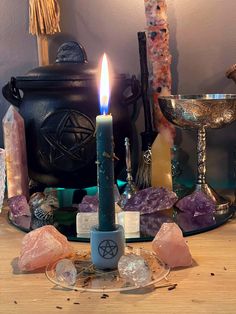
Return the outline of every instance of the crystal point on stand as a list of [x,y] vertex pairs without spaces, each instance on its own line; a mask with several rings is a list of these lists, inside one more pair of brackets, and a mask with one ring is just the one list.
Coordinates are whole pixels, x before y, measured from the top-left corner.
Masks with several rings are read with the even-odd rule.
[[118,263],[118,267],[119,273],[121,277],[131,281],[132,282],[137,286],[144,286],[150,282],[152,277],[152,273],[147,263],[146,263],[144,258],[135,254],[130,254],[126,255],[123,255],[120,259]]
[[25,271],[30,271],[44,267],[50,263],[56,262],[58,260],[69,256],[73,254],[73,249],[66,237],[56,230],[56,228],[50,225],[47,225],[32,231],[25,235],[22,242],[22,246],[20,255],[18,263],[20,270]]
[[59,261],[58,261],[56,265],[56,277],[59,282],[66,285],[73,286],[76,282],[77,275],[77,271],[75,266],[73,262],[69,259],[63,259]]
[[176,207],[178,207],[181,211],[186,212],[190,214],[195,217],[207,214],[212,214],[214,213],[216,209],[216,205],[211,198],[201,191],[196,191],[191,194],[183,198],[177,202]]
[[151,187],[139,191],[133,196],[128,200],[124,207],[124,210],[129,211],[140,211],[140,215],[146,214],[150,214],[159,211],[171,208],[177,200],[177,195],[173,192],[165,188],[155,188]]
[[160,229],[156,235],[152,243],[152,247],[154,252],[160,257],[160,259],[172,268],[184,266],[188,266],[192,265],[192,258],[188,247],[185,241],[181,230],[176,223],[163,223]]
[[24,121],[20,114],[16,111],[12,105],[11,105],[4,116],[2,124],[3,128],[3,133],[6,158],[7,184],[9,198],[16,195],[25,195],[28,200],[29,195],[28,182],[28,171],[27,166],[26,147],[25,132]]

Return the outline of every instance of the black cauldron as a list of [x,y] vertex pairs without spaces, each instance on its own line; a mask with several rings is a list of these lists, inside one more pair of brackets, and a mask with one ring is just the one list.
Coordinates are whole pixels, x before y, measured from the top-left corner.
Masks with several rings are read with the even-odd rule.
[[[13,78],[3,89],[3,96],[11,103],[18,107],[25,121],[28,165],[30,178],[37,182],[47,186],[79,188],[96,185],[96,162],[95,123],[96,117],[99,113],[97,78],[97,70],[87,62],[87,57],[84,49],[80,44],[73,42],[63,44],[59,49],[55,64],[33,69],[24,76]],[[124,138],[132,136],[131,122],[128,111],[128,104],[135,104],[140,95],[139,83],[134,77],[127,79],[125,75],[114,75],[110,104],[110,111],[113,115],[114,127],[114,151],[119,160],[115,160],[115,174],[117,178],[124,166],[125,157]],[[131,96],[125,97],[124,93],[128,86],[131,90]]]

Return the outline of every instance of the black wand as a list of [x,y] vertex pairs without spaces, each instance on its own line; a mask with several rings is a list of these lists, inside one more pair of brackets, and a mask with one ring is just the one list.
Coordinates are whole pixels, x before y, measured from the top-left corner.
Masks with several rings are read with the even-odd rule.
[[155,138],[156,138],[157,134],[153,127],[153,122],[151,108],[148,91],[149,89],[149,76],[147,60],[147,51],[146,36],[145,32],[138,32],[139,54],[140,59],[141,79],[141,93],[143,105],[144,115],[144,121],[145,131],[141,133],[142,151],[137,173],[136,178],[136,183],[139,188],[145,188],[151,186],[151,147]]

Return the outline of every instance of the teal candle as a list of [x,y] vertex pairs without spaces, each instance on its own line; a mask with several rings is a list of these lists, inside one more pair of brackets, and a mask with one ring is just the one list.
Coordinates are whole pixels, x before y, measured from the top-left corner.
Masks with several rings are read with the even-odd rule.
[[115,211],[114,188],[114,172],[113,149],[113,132],[112,115],[100,115],[96,117],[96,128],[97,150],[97,166],[98,186],[99,208],[99,231],[111,231],[115,230]]
[[98,186],[99,208],[99,231],[111,231],[115,230],[115,211],[114,188],[114,171],[113,148],[113,129],[112,116],[107,114],[108,113],[109,97],[109,81],[108,64],[107,59],[104,53],[102,64],[100,86],[100,107],[101,115],[96,117],[96,130],[97,152],[97,182]]

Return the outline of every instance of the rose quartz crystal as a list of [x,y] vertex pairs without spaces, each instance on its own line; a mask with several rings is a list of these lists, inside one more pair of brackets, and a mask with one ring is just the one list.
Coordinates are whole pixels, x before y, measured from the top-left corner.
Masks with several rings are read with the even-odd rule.
[[26,147],[25,130],[24,121],[21,115],[17,112],[11,104],[2,121],[4,142],[5,147],[6,161],[7,184],[8,198],[18,195],[24,195],[27,199],[29,198],[28,179],[27,157],[26,154]]
[[183,237],[181,229],[174,223],[163,223],[160,229],[156,235],[152,243],[153,250],[161,259],[164,262],[172,268],[183,266],[188,266],[192,265],[192,258],[188,247]]
[[25,235],[22,242],[22,247],[18,263],[20,270],[25,271],[30,271],[44,267],[50,263],[54,262],[58,260],[69,256],[74,253],[72,247],[64,235],[61,234],[55,227],[50,225],[47,225],[32,231]]

